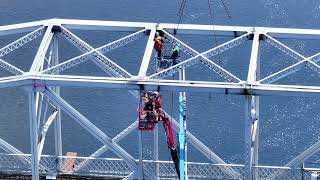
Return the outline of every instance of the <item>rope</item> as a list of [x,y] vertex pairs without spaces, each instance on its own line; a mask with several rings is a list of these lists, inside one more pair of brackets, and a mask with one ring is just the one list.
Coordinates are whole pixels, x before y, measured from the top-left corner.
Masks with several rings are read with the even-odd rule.
[[179,18],[178,21],[176,30],[178,30],[179,26],[181,22],[183,13],[185,8],[186,2],[186,0],[183,0],[180,6],[178,13]]
[[210,0],[206,1],[208,2],[209,14],[210,14],[211,22],[213,29],[213,33],[215,44],[216,47],[218,44],[215,32],[214,25],[214,11],[212,11],[211,4],[210,5]]
[[231,17],[230,13],[224,1],[222,0],[220,0],[225,10],[225,12],[226,12],[229,19],[232,20]]

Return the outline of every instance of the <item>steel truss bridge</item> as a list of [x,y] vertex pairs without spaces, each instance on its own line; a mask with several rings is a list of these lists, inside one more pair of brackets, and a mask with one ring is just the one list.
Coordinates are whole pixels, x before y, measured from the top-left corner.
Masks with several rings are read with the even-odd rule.
[[[177,178],[172,162],[158,160],[158,136],[156,130],[154,134],[154,159],[148,160],[142,160],[141,153],[137,160],[117,143],[132,131],[138,129],[136,121],[113,138],[108,136],[81,113],[60,96],[60,89],[64,87],[82,87],[126,89],[135,97],[139,98],[138,90],[156,91],[159,87],[161,91],[190,92],[207,92],[221,94],[235,94],[245,97],[245,143],[244,164],[228,164],[203,142],[186,130],[186,135],[189,145],[193,146],[208,159],[211,163],[191,162],[185,162],[186,178],[197,179],[301,179],[302,173],[300,166],[303,161],[320,150],[320,141],[302,152],[282,167],[262,166],[258,165],[259,119],[259,97],[268,95],[287,96],[318,96],[320,92],[320,86],[287,85],[273,84],[277,81],[304,68],[310,68],[316,72],[320,72],[320,67],[317,63],[320,59],[320,53],[307,57],[298,53],[280,41],[283,38],[315,39],[320,37],[320,30],[258,27],[223,26],[180,24],[177,32],[177,24],[133,22],[105,21],[61,19],[45,20],[4,26],[0,26],[0,37],[12,34],[24,33],[27,34],[0,49],[0,66],[13,75],[0,78],[0,88],[22,88],[29,93],[29,109],[31,148],[31,154],[25,154],[4,140],[0,138],[0,147],[5,153],[0,154],[0,171],[5,174],[16,173],[31,175],[34,180],[39,179],[39,175],[49,175],[58,176],[62,174],[118,177],[126,179],[171,179]],[[102,147],[89,157],[67,157],[62,155],[61,112],[62,110],[102,143]],[[160,30],[167,40],[179,46],[182,51],[191,57],[171,67],[151,74],[146,74],[152,58],[155,32]],[[132,74],[106,56],[106,53],[145,36],[148,38],[138,74]],[[212,58],[247,41],[252,41],[247,78],[241,79],[219,65]],[[260,46],[262,40],[296,60],[296,63],[266,77],[260,77]],[[36,38],[42,38],[30,69],[26,72],[7,62],[4,56],[28,44]],[[226,36],[233,39],[200,53],[175,36],[175,34],[194,34],[211,35],[214,29],[216,36]],[[80,30],[121,31],[131,32],[130,34],[97,48],[93,47],[71,31]],[[197,63],[201,63],[224,80],[220,82],[180,80],[168,80],[164,78],[177,73],[182,69],[186,71]],[[63,71],[80,64],[86,61],[92,61],[107,74],[103,77],[63,75]],[[84,53],[63,62],[59,58],[57,35],[64,37]],[[49,128],[54,128],[55,136],[55,154],[51,155],[42,154],[46,133]],[[42,112],[43,106],[51,106],[55,109],[44,124],[40,126],[41,114],[49,112]],[[109,150],[116,154],[119,158],[99,158],[102,154]],[[179,132],[179,122],[171,117],[174,130]],[[73,165],[66,170],[62,169],[67,161]],[[310,173],[304,171],[305,177],[310,177]],[[141,151],[141,137],[139,147]]]

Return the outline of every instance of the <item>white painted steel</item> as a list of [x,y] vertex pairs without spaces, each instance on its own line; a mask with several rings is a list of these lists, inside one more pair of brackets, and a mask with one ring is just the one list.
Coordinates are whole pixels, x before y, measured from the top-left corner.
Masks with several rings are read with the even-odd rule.
[[[61,127],[62,129],[61,120],[61,111],[60,107],[56,107],[56,109],[58,113],[55,121],[54,122],[54,129],[55,149],[55,153],[56,157],[62,156],[62,132]],[[54,34],[52,41],[51,51],[52,53],[49,58],[48,67],[59,64],[59,45],[57,35],[58,34]],[[57,163],[56,168],[57,166],[57,172],[59,172],[61,170],[62,166],[62,160],[59,158],[57,158]],[[57,85],[54,89],[55,92],[59,95],[60,95],[60,87],[58,86]]]
[[105,53],[112,50],[113,49],[115,49],[124,45],[140,38],[145,31],[144,29],[129,35],[117,40],[100,47],[92,50],[83,54],[68,60],[64,62],[47,69],[42,72],[43,73],[47,73],[58,72],[62,71],[79,64],[88,60],[88,57],[94,55],[92,56],[97,56],[99,52],[104,53]]
[[0,36],[14,34],[27,32],[36,30],[37,29],[45,24],[47,24],[45,23],[51,20],[43,20],[41,21],[37,21],[24,23],[8,25],[0,26]]
[[30,69],[31,72],[35,71],[39,71],[44,62],[45,57],[50,44],[54,33],[52,31],[53,26],[51,25],[46,28],[46,31],[42,41],[38,49],[37,53],[35,57],[32,65]]
[[[200,61],[211,69],[213,70],[221,76],[229,81],[233,82],[237,82],[241,81],[241,80],[215,63],[208,59],[210,57],[214,56],[223,52],[244,42],[249,34],[246,34],[234,39],[233,39],[218,46],[208,50],[200,54],[194,50],[193,49],[192,54],[197,54],[193,57],[188,59],[168,68],[154,74],[148,77],[148,78],[157,79],[162,79],[167,76],[171,75],[177,72],[182,68],[186,68],[193,65],[198,61]],[[183,47],[187,47],[190,52],[190,47],[186,46]],[[182,42],[180,45],[183,46]]]
[[23,154],[22,152],[7,142],[0,138],[0,148],[8,153],[17,154]]
[[[104,55],[103,55],[101,50],[97,50],[99,51],[96,51],[97,55],[91,55],[91,59],[92,57],[94,61],[92,61],[100,67],[100,68],[106,72],[111,74],[111,76],[115,76],[119,74],[123,76],[124,77],[131,77],[132,75],[124,69],[115,63],[107,57]],[[71,32],[65,28],[63,27],[61,27],[61,32],[66,38],[68,40],[74,45],[78,48],[84,53],[90,52],[91,51],[95,49],[87,43]]]
[[[154,90],[186,92],[211,92],[221,94],[232,94],[243,95],[247,97],[246,104],[246,151],[245,175],[246,179],[257,178],[260,174],[253,169],[258,168],[259,96],[273,95],[284,96],[320,96],[320,86],[280,85],[270,84],[299,70],[305,65],[315,71],[320,73],[320,66],[316,63],[320,62],[320,52],[307,58],[274,38],[303,38],[320,39],[320,30],[312,29],[302,29],[255,27],[227,26],[197,25],[183,24],[179,25],[178,34],[197,34],[201,35],[212,34],[213,28],[218,36],[236,37],[234,39],[202,53],[196,51],[169,33],[175,32],[176,24],[160,23],[129,22],[109,21],[58,19],[51,19],[40,21],[4,26],[0,26],[0,35],[4,35],[32,31],[28,34],[0,49],[0,57],[12,52],[43,34],[45,27],[47,27],[41,43],[29,72],[24,72],[0,58],[0,66],[18,76],[0,78],[0,88],[7,88],[22,87],[29,90],[29,108],[31,147],[32,160],[31,167],[34,180],[39,178],[39,161],[47,128],[44,127],[38,150],[38,126],[42,107],[40,99],[36,94],[42,91],[50,99],[50,103],[56,104],[85,128],[105,145],[95,152],[91,157],[97,157],[107,150],[110,149],[125,160],[132,170],[128,178],[138,177],[143,168],[138,169],[137,161],[116,143],[137,127],[137,121],[114,138],[112,140],[59,96],[60,87],[75,87],[118,88],[130,90],[134,96],[139,97],[133,90]],[[153,46],[153,38],[156,30],[162,30],[169,42],[177,44],[181,49],[193,57],[174,66],[147,77],[146,72],[148,68]],[[225,51],[251,39],[253,34],[253,42],[247,79],[243,81],[209,59],[211,57]],[[143,59],[137,76],[132,75],[103,54],[146,35],[150,32]],[[260,80],[259,45],[259,40],[267,42],[299,62]],[[185,68],[193,65],[199,61],[233,83],[223,82],[188,81],[166,80],[161,79]],[[129,31],[134,33],[96,49],[72,33],[67,28],[74,29],[120,31]],[[70,68],[92,58],[98,66],[113,77],[72,76],[68,75],[58,75],[60,71]],[[65,62],[59,64],[57,39],[54,34],[60,31],[56,28],[60,26],[61,34],[84,53]],[[189,132],[187,130],[186,134],[188,141],[210,160],[217,163],[226,164],[223,160]],[[320,150],[318,142],[290,161],[286,166],[294,167]],[[241,173],[232,167],[221,166],[220,170],[233,178],[241,178]],[[56,126],[58,134],[56,144],[56,157],[61,157],[62,153],[61,136],[61,124]],[[155,172],[156,176],[149,171],[147,163],[143,170],[147,178],[153,179],[157,177],[160,172]],[[7,151],[20,152],[12,146],[0,141],[0,145]],[[93,162],[86,160],[77,169],[85,168]],[[154,158],[157,163],[157,156],[158,146],[154,144],[155,150]],[[174,130],[178,129],[178,124],[173,118],[172,122]],[[49,58],[44,57],[51,43]],[[277,171],[271,171],[272,177],[281,174]],[[61,119],[60,110],[57,111],[56,118]],[[48,68],[43,71],[44,65],[46,60]],[[45,125],[53,120],[49,119]],[[44,168],[40,164],[40,169]]]
[[49,117],[45,124],[43,125],[40,135],[40,142],[38,144],[38,160],[39,162],[42,154],[42,152],[46,136],[46,134],[53,121],[54,121],[58,113],[58,111],[54,111]]
[[259,32],[255,32],[254,34],[252,46],[250,60],[249,69],[247,78],[247,82],[248,84],[252,84],[256,82],[256,76],[258,59],[259,49],[259,42],[260,34]]
[[[137,120],[129,126],[117,135],[112,139],[113,142],[117,143],[134,130],[138,127],[138,120]],[[107,145],[103,145],[103,146],[89,156],[91,158],[97,158],[99,157],[108,150],[109,150],[109,147]],[[79,171],[80,170],[89,164],[90,164],[90,159],[89,159],[80,163],[75,169],[75,171]]]
[[[106,145],[117,155],[123,158],[126,162],[131,168],[132,169],[136,169],[137,165],[132,156],[123,149],[116,143],[111,140],[106,134],[93,124],[80,113],[64,100],[60,97],[55,94],[51,89],[47,88],[46,87],[43,91],[43,92],[54,104],[58,106],[64,111],[72,118],[84,128],[91,134],[101,142]],[[153,175],[147,171],[145,171],[146,178],[147,177],[151,179],[155,179],[154,175]]]
[[39,180],[39,172],[38,145],[38,129],[37,122],[36,103],[36,93],[35,91],[31,91],[30,93],[29,91],[29,109],[30,131],[31,157],[31,162],[32,176],[32,180]]
[[216,47],[210,51],[210,50],[203,54],[198,52],[186,44],[181,41],[170,34],[164,31],[170,42],[175,44],[179,46],[181,49],[189,54],[194,57],[199,56],[200,56],[200,62],[204,64],[204,65],[208,67],[222,77],[229,81],[233,82],[237,82],[241,81],[240,79],[231,73],[215,63],[209,59],[208,58],[212,56],[216,55],[228,49],[228,47],[227,47],[230,43],[230,41]]
[[22,37],[7,45],[0,49],[0,57],[4,56],[8,54],[30,42],[42,35],[44,31],[44,26],[42,26],[34,31]]
[[144,179],[144,175],[143,160],[143,148],[142,135],[142,131],[140,130],[136,131],[138,132],[138,151],[139,155],[138,168],[136,171],[137,171],[138,177],[137,175],[138,180],[142,180]]
[[14,66],[9,63],[8,63],[5,61],[1,59],[0,60],[0,67],[1,67],[7,70],[13,74],[16,75],[22,75],[24,72],[18,68]]
[[148,67],[151,57],[153,51],[154,43],[154,39],[156,31],[156,27],[153,27],[150,31],[150,32],[148,40],[145,51],[141,64],[140,69],[138,75],[139,79],[143,79],[145,78]]

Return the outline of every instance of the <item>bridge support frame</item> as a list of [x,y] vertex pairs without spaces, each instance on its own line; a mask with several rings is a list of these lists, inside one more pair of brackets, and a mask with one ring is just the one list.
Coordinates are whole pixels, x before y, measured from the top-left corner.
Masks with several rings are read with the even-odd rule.
[[[42,152],[39,147],[39,133],[41,125],[41,111],[44,99],[43,93],[52,101],[60,101],[60,87],[86,87],[119,88],[128,89],[134,96],[136,93],[130,90],[141,90],[142,85],[147,90],[155,90],[160,87],[162,91],[176,91],[182,94],[189,91],[206,92],[212,92],[220,94],[236,94],[245,96],[245,146],[246,160],[245,165],[246,179],[257,179],[254,169],[258,164],[259,124],[259,96],[269,95],[300,96],[319,96],[320,92],[319,86],[276,85],[271,83],[286,77],[304,67],[303,64],[319,73],[320,67],[317,63],[320,59],[320,52],[309,57],[301,55],[274,38],[306,37],[319,38],[320,30],[310,29],[293,29],[257,27],[215,26],[182,24],[179,28],[179,34],[212,34],[212,29],[216,30],[216,35],[230,36],[234,39],[202,53],[196,51],[170,34],[175,30],[175,24],[153,23],[97,21],[82,20],[51,19],[49,20],[5,26],[0,26],[0,36],[17,33],[34,31],[0,49],[0,57],[8,54],[38,37],[45,32],[29,72],[25,72],[1,59],[0,60],[0,67],[14,74],[15,76],[0,78],[0,88],[7,88],[22,87],[28,90],[31,149],[31,155],[32,174],[35,180],[39,178],[39,163]],[[170,41],[179,45],[183,51],[193,57],[175,66],[156,74],[147,74],[153,47],[153,36],[157,30],[162,30]],[[241,44],[249,39],[253,41],[247,80],[242,80],[208,58]],[[137,39],[144,35],[149,35],[139,72],[136,77],[131,74],[105,56],[105,53]],[[299,62],[261,79],[260,78],[259,41],[265,40],[270,44],[297,60]],[[129,31],[134,33],[99,48],[95,49],[73,34],[67,29],[80,29]],[[197,62],[201,62],[230,82],[211,82],[179,80],[167,80],[163,78],[193,65]],[[63,75],[59,72],[92,58],[101,69],[115,77],[98,77]],[[58,44],[56,38],[57,30],[72,41],[84,54],[74,58],[65,63],[59,60]],[[185,136],[189,136],[188,141],[194,145],[198,145],[197,149],[204,154],[211,154],[209,158],[212,162],[224,164],[226,163],[190,133],[186,129],[186,123],[172,121],[176,131],[180,124],[181,143]],[[60,107],[57,107],[59,113],[55,122],[55,149],[57,158],[62,155],[61,120]],[[111,147],[116,148],[119,152],[129,163],[133,167],[137,166],[135,160],[126,155],[127,154],[115,145],[122,138],[118,136],[108,142],[103,141],[110,146],[104,146],[93,156],[98,156]],[[105,134],[96,129],[78,112],[71,108],[65,103],[60,103],[63,107],[67,106],[68,112],[74,115],[91,130],[92,134],[101,139],[106,138]],[[295,166],[320,150],[318,142],[285,165],[289,166]],[[147,176],[153,178],[159,178],[159,170],[153,175],[141,168],[132,174],[141,178],[143,173]],[[155,131],[154,160],[158,160],[158,138]],[[239,175],[233,168],[222,168],[221,170],[231,176]],[[50,51],[52,64],[48,63],[48,69],[44,68],[48,47]],[[3,141],[1,145],[8,150],[18,154],[17,149]],[[187,168],[180,168],[185,171],[180,175],[187,177]],[[57,170],[61,169],[61,162],[58,162]],[[89,161],[84,161],[83,166],[87,165]],[[126,133],[119,135],[124,138]],[[98,133],[92,132],[94,128]],[[49,90],[49,93],[42,90]],[[130,131],[135,127],[131,126]],[[183,166],[187,167],[184,161]]]

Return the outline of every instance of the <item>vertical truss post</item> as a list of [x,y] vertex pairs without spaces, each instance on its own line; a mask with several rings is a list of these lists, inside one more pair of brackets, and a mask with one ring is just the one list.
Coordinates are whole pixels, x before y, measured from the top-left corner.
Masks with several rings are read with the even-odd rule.
[[143,149],[142,140],[142,130],[138,130],[138,134],[139,146],[139,157],[138,172],[138,180],[143,180],[144,176],[143,178],[143,156],[142,147]]
[[[250,95],[246,95],[246,108],[245,112],[246,116],[245,123],[245,140],[246,168],[246,174],[245,172],[246,179],[251,179],[252,177],[256,177],[255,173],[252,173],[253,169],[251,168],[258,164],[258,140],[259,128],[258,130],[259,125],[258,121],[259,111],[259,97]],[[257,78],[259,78],[260,74],[260,70],[259,47],[259,42],[261,35],[259,32],[255,32],[250,35],[253,39],[251,54],[248,74],[247,81],[248,85],[250,86],[256,83]]]
[[[59,158],[57,158],[62,156],[62,144],[61,125],[61,112],[60,107],[57,107],[58,113],[56,119],[54,123],[54,127],[55,145],[55,152],[57,160],[57,171],[60,171],[62,163],[62,160]],[[58,43],[57,34],[55,34],[53,38],[52,53],[53,51],[52,56],[53,66],[59,64],[59,60]],[[60,95],[60,87],[55,87],[55,91],[57,95]],[[58,71],[57,73],[59,73]]]
[[31,153],[31,164],[32,176],[32,180],[39,180],[39,172],[38,149],[38,129],[37,122],[36,103],[36,92],[32,91],[30,92],[29,93],[29,108],[30,132]]
[[[180,154],[180,180],[184,180],[187,179],[187,167],[185,161],[186,163],[186,149],[187,151],[186,144],[186,140],[185,136],[186,132],[186,93],[184,92],[180,92],[179,97],[179,136]],[[185,81],[185,69],[183,68],[179,73],[179,80]],[[185,177],[186,175],[186,179]]]
[[259,135],[259,97],[257,96],[253,96],[252,103],[253,101],[251,112],[252,119],[254,120],[252,126],[252,151],[251,149],[253,158],[252,164],[253,166],[257,166],[258,164],[258,159]]
[[252,99],[251,95],[246,95],[245,98],[245,124],[244,122],[245,128],[245,145],[244,158],[245,160],[244,179],[249,180],[253,179],[252,178],[252,165],[251,146],[252,138],[251,129],[252,125],[251,116],[251,107]]
[[[252,166],[254,167],[258,165],[258,161],[259,143],[259,138],[260,120],[260,114],[259,107],[260,97],[258,96],[253,96],[253,102],[252,106],[251,115],[253,120],[252,129],[252,141],[253,151],[252,149],[253,159]],[[257,80],[261,79],[260,78],[260,54],[258,51],[257,60],[256,79]],[[258,177],[257,171],[254,171],[254,178],[257,179]]]
[[157,137],[159,136],[158,131],[158,124],[155,125],[154,134],[154,154],[155,168],[155,172],[156,180],[160,179],[159,178],[159,163],[157,162],[159,159],[158,141],[159,138]]

